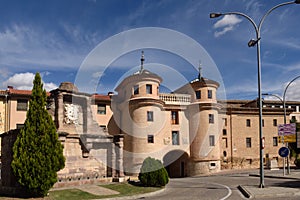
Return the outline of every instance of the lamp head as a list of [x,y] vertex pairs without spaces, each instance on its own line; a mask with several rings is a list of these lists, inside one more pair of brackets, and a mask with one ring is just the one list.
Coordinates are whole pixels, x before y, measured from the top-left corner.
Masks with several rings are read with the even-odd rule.
[[251,39],[248,43],[248,47],[254,47],[258,42],[261,38],[257,38],[259,39]]
[[[210,18],[216,18],[222,16],[222,14],[220,13],[210,13]],[[300,1],[300,0],[299,0],[299,1]]]
[[253,47],[257,44],[258,40],[252,39],[248,42],[248,47]]

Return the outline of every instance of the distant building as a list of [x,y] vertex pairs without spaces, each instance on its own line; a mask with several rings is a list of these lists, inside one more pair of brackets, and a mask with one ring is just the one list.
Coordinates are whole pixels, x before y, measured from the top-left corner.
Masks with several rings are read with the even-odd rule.
[[[149,156],[159,159],[165,164],[170,177],[180,177],[211,173],[227,168],[255,168],[259,166],[259,112],[257,100],[217,100],[217,93],[219,83],[201,76],[200,71],[197,78],[171,93],[166,94],[158,92],[162,80],[160,76],[144,69],[142,57],[141,69],[135,73],[125,78],[116,88],[116,94],[111,93],[107,95],[81,93],[72,83],[62,83],[59,88],[48,93],[49,101],[48,109],[54,120],[61,140],[65,147],[64,152],[67,159],[66,168],[59,173],[60,177],[72,181],[87,178],[84,173],[95,174],[102,177],[121,177],[125,175],[137,175],[144,159]],[[31,91],[17,90],[10,87],[6,90],[0,92],[0,131],[4,133],[10,130],[21,128],[25,120]],[[284,114],[281,102],[277,101],[264,101],[263,110],[263,134],[265,138],[264,160],[274,159],[280,162],[278,150],[283,145],[279,143],[277,126],[284,122]],[[288,119],[300,120],[299,106],[300,102],[294,102],[286,101]]]

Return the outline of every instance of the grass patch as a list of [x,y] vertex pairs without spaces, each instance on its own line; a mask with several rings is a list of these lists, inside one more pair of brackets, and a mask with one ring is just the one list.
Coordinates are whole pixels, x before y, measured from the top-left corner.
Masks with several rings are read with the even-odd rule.
[[101,196],[91,194],[80,190],[78,189],[73,189],[52,191],[51,190],[50,195],[47,199],[52,200],[72,200],[77,199],[84,200],[97,199],[115,197],[129,196],[147,193],[156,191],[162,189],[161,187],[143,187],[139,185],[134,185],[127,183],[111,183],[113,184],[109,184],[99,185],[99,186],[113,190],[117,191],[121,194],[109,195],[99,195]]
[[[72,189],[58,190],[50,191],[50,195],[44,198],[32,198],[32,200],[78,200],[76,199],[84,200],[99,199],[103,198],[116,197],[129,196],[147,193],[157,191],[163,188],[164,187],[144,187],[136,184],[122,183],[111,183],[113,184],[109,184],[99,185],[99,186],[114,190],[119,192],[121,194],[111,195],[99,195],[101,196],[91,194],[83,191],[79,189]],[[0,200],[19,200],[19,198],[0,197]]]
[[115,195],[112,196],[128,196],[140,194],[152,192],[162,189],[162,187],[145,187],[137,185],[134,185],[126,183],[120,183],[116,184],[100,185],[103,187],[114,190],[119,192],[121,194]]
[[69,189],[67,190],[61,190],[51,191],[49,197],[45,198],[51,200],[76,200],[74,199],[86,200],[99,198],[99,196],[94,195],[80,190],[78,189]]

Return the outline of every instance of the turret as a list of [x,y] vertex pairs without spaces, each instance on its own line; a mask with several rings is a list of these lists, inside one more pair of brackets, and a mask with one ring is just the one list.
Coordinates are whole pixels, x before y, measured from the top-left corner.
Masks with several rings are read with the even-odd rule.
[[176,89],[176,93],[186,93],[191,95],[191,103],[188,108],[189,127],[190,139],[190,148],[192,164],[191,175],[206,173],[220,170],[220,149],[218,139],[219,141],[219,114],[220,106],[217,102],[217,90],[219,86],[218,82],[202,77],[201,72],[201,67],[199,67],[199,73],[197,78],[177,90]]
[[152,152],[156,151],[157,144],[153,144],[156,136],[161,129],[161,127],[165,120],[163,119],[164,115],[160,114],[163,109],[163,102],[159,98],[159,86],[162,80],[162,78],[155,74],[145,69],[143,65],[145,59],[142,51],[141,66],[140,70],[126,78],[117,86],[116,91],[118,92],[117,99],[113,100],[118,102],[118,109],[120,114],[119,125],[124,136],[124,169],[127,174],[136,174],[138,173],[144,159]]

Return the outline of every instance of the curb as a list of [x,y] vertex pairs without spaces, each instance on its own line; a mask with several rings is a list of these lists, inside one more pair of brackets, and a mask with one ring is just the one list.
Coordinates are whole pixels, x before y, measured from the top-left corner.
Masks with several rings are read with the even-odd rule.
[[[284,179],[288,179],[299,180],[299,178],[287,176],[283,176],[269,175],[264,175],[265,178],[271,178]],[[260,175],[256,174],[249,174],[249,176],[256,177],[260,177]]]
[[[128,196],[113,197],[109,198],[102,198],[97,200],[120,200],[123,199],[121,200],[136,199],[140,199],[145,197],[149,197],[150,196],[159,194],[165,191],[166,189],[166,187],[165,187],[162,189],[157,191],[146,193],[136,195]],[[96,200],[98,199],[94,199]]]
[[252,197],[251,193],[247,190],[245,189],[247,188],[242,187],[244,186],[238,185],[238,187],[237,187],[242,194],[247,198],[252,198]]

